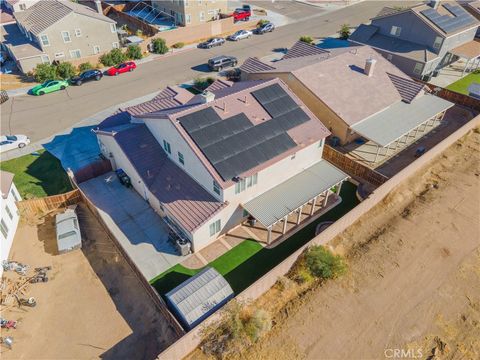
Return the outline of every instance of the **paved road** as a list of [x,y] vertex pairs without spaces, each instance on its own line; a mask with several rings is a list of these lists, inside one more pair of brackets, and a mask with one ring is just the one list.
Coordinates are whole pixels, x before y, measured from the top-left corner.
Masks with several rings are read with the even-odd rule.
[[209,75],[205,64],[208,58],[220,54],[236,55],[241,63],[249,56],[263,57],[271,53],[274,48],[291,46],[302,34],[319,37],[331,35],[339,29],[341,24],[348,23],[354,26],[367,21],[384,6],[392,2],[367,1],[329,13],[317,13],[312,10],[313,17],[302,21],[278,28],[275,32],[234,43],[228,43],[220,48],[208,50],[194,49],[175,55],[158,59],[141,65],[132,73],[123,74],[113,78],[105,78],[99,82],[86,84],[80,87],[70,87],[65,91],[38,97],[26,95],[12,98],[1,106],[1,133],[26,134],[34,141],[38,141],[70,127],[82,120],[106,108],[159,90],[165,86],[181,83],[199,76]]

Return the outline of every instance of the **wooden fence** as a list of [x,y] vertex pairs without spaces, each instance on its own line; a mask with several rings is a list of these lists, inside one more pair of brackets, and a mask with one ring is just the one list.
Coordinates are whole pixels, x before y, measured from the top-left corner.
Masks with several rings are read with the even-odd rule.
[[444,99],[455,103],[459,105],[465,106],[474,110],[480,113],[480,100],[474,98],[470,96],[454,92],[445,88],[439,87],[428,83],[424,83],[435,95],[440,97]]
[[16,203],[17,207],[19,211],[22,216],[34,216],[63,208],[72,205],[79,203],[82,199],[81,195],[78,189],[76,189],[71,191],[64,194],[50,196],[36,199],[24,200]]
[[74,172],[75,182],[80,183],[99,176],[111,171],[112,171],[111,161],[104,159],[106,160],[99,160],[88,165]]
[[324,145],[323,158],[335,165],[348,174],[365,180],[372,184],[372,185],[379,186],[386,182],[389,178],[382,174],[364,165],[359,163],[343,154],[335,150],[329,145]]

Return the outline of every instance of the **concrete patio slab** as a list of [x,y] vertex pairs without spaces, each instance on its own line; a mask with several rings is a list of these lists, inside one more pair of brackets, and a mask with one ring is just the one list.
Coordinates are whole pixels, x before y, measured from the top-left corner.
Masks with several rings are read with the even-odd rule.
[[143,199],[132,189],[128,189],[121,185],[114,173],[112,172],[79,184],[80,188],[98,209],[100,215],[104,221],[148,281],[186,258],[179,256],[174,248],[168,241],[168,229],[163,221]]

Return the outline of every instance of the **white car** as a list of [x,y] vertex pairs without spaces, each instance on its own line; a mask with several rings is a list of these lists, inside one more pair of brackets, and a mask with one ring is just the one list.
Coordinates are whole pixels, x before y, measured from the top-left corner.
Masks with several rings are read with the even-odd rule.
[[29,144],[30,140],[27,136],[23,135],[8,135],[6,136],[0,136],[0,152],[4,152],[10,150],[18,148],[22,148]]
[[236,32],[228,37],[229,40],[236,41],[241,40],[246,38],[250,38],[252,35],[252,31],[246,30],[240,30]]

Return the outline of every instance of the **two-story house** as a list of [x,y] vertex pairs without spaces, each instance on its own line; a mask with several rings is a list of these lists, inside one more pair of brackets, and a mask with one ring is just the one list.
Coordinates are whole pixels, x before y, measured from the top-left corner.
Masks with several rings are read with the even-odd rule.
[[458,4],[447,2],[443,3],[437,0],[433,0],[428,4],[422,4],[407,8],[385,8],[374,18],[369,25],[361,24],[350,37],[350,41],[371,46],[408,75],[417,78],[427,80],[436,75],[441,68],[461,58],[467,59],[466,69],[477,65],[477,60],[480,55],[480,47],[474,39],[480,22]]
[[50,0],[38,2],[24,11],[14,13],[18,28],[14,25],[4,26],[3,37],[4,44],[11,57],[16,61],[19,68],[24,72],[32,71],[38,63],[50,63],[54,61],[71,61],[106,52],[119,47],[118,37],[115,22],[101,13],[101,7],[97,10],[69,1]]
[[[337,185],[337,196],[341,184],[348,176],[322,158],[324,140],[330,132],[280,79],[265,80],[235,83],[216,81],[201,95],[189,96],[182,93],[183,89],[168,89],[152,101],[127,110],[128,116],[119,122],[107,120],[95,131],[104,157],[111,159],[113,169],[121,168],[131,177],[133,187],[167,222],[182,237],[190,241],[194,251],[200,250],[221,235],[245,221],[250,215],[268,232],[267,242],[272,242],[272,227],[277,226],[286,231],[288,215],[301,212],[309,203],[311,210],[326,205],[331,188]],[[169,92],[175,94],[167,96],[161,95]]]
[[[1,210],[0,225],[0,238],[1,242],[0,251],[0,261],[7,260],[9,255],[13,240],[19,220],[19,214],[17,209],[16,202],[21,200],[20,194],[13,182],[14,174],[4,171],[0,171],[0,186],[1,190],[0,205]],[[4,268],[0,267],[0,276],[2,273]]]
[[2,2],[4,2],[6,7],[12,11],[12,12],[16,12],[23,11],[34,5],[36,3],[40,1],[41,0],[6,0]]
[[176,19],[176,23],[185,26],[198,25],[208,21],[217,19],[220,13],[226,13],[228,8],[227,1],[223,0],[212,1],[210,0],[154,0],[151,1],[153,8],[166,13],[172,16]]
[[411,132],[418,133],[417,129],[426,129],[425,124],[432,124],[442,119],[446,111],[455,104],[430,94],[423,84],[415,81],[382,56],[373,47],[358,45],[336,49],[327,50],[298,41],[281,60],[267,63],[255,58],[248,58],[240,68],[242,79],[253,80],[281,78],[336,137],[342,146],[360,138],[374,142],[378,147],[376,151],[385,153]]

